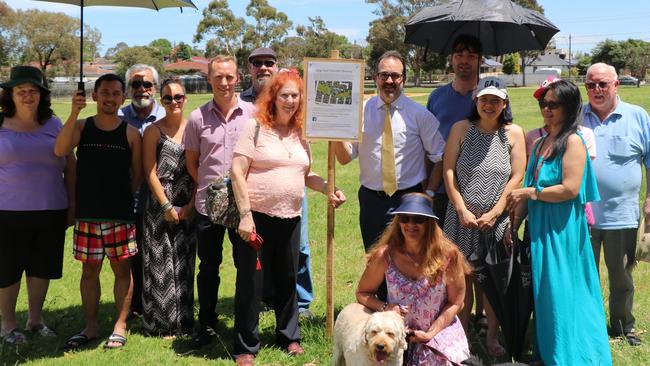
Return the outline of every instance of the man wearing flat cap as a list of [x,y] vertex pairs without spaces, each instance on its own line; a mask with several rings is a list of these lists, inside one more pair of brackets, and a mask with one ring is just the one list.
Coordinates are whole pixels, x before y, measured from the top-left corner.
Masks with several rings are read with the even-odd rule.
[[267,80],[269,80],[274,74],[278,72],[277,55],[273,49],[265,47],[261,47],[252,51],[248,58],[248,68],[252,81],[251,87],[241,93],[239,97],[243,100],[251,103],[255,102],[257,97],[261,92]]

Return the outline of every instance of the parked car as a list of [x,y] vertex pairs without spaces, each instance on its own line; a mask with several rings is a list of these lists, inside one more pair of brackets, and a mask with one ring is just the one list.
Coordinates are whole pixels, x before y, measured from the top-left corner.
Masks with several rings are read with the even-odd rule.
[[630,85],[637,86],[638,84],[638,79],[634,77],[625,75],[621,76],[618,77],[618,78],[620,85]]

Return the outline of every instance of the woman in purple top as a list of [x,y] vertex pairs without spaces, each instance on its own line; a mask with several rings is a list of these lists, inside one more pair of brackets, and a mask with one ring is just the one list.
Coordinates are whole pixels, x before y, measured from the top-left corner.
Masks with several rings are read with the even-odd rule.
[[53,115],[51,108],[50,91],[42,85],[42,73],[32,66],[19,66],[11,69],[10,80],[0,86],[3,90],[0,94],[0,308],[1,324],[0,335],[5,343],[17,345],[26,343],[26,337],[19,329],[16,321],[15,310],[22,274],[26,273],[29,309],[26,330],[45,336],[55,336],[54,332],[45,325],[42,316],[42,309],[50,279],[59,279],[62,275],[64,242],[66,229],[71,223],[73,198],[66,193],[73,192],[75,159],[72,155],[67,158],[56,158],[53,150],[55,139],[62,126],[60,119]]

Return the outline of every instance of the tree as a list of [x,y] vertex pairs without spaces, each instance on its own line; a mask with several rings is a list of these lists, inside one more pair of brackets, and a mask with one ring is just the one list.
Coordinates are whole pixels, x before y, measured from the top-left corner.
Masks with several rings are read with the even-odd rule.
[[187,44],[183,42],[180,42],[172,51],[171,56],[172,60],[176,61],[181,60],[187,60],[191,59],[192,55],[192,47]]
[[246,26],[246,32],[244,36],[244,42],[248,44],[251,48],[264,47],[269,47],[281,41],[292,27],[292,23],[284,12],[279,12],[265,0],[251,0],[246,8],[246,15],[255,19],[255,24]]
[[629,39],[625,41],[615,41],[607,39],[598,44],[592,52],[592,62],[603,62],[613,66],[619,71],[626,69],[634,76],[641,79],[645,77],[650,61],[650,43],[641,40]]
[[129,48],[129,46],[124,42],[120,42],[115,45],[115,46],[108,49],[107,50],[104,56],[105,58],[110,60],[114,60],[118,53],[123,50]]
[[232,55],[236,55],[238,50],[243,48],[243,36],[246,31],[246,21],[242,18],[236,17],[230,9],[227,0],[212,0],[203,11],[203,17],[198,25],[194,38],[194,42],[199,42],[208,36],[214,36],[208,42],[206,53],[213,55],[221,53]]
[[133,47],[127,47],[119,51],[115,57],[114,61],[117,63],[117,68],[116,73],[124,78],[127,69],[132,65],[141,63],[150,65],[154,67],[163,75],[164,70],[162,66],[162,60],[157,57],[157,50],[147,46],[135,46]]
[[370,49],[367,61],[369,67],[373,69],[377,60],[386,50],[396,50],[405,58],[406,66],[412,68],[415,85],[419,85],[421,72],[426,69],[431,70],[439,66],[441,57],[433,57],[425,67],[424,54],[424,48],[405,44],[403,40],[405,36],[405,30],[404,25],[408,18],[424,7],[436,5],[441,2],[437,0],[366,0],[367,3],[375,4],[379,7],[373,13],[381,17],[371,22],[367,42]]
[[[54,13],[35,10],[27,10],[25,11],[17,11],[18,27],[18,32],[25,42],[25,52],[28,60],[33,60],[38,62],[40,68],[44,75],[48,66],[55,64],[63,60],[73,60],[78,59],[78,39],[75,35],[78,28],[78,20],[61,13]],[[44,80],[45,86],[47,86],[47,80]]]
[[506,74],[510,75],[513,74],[517,74],[521,72],[519,61],[519,55],[518,53],[514,53],[512,54],[508,54],[504,56],[503,66],[502,71]]
[[314,18],[308,17],[311,25],[305,26],[300,25],[296,27],[296,34],[304,40],[304,46],[303,55],[306,57],[329,57],[330,51],[336,49],[341,50],[342,46],[348,43],[347,38],[334,32],[329,31],[326,27],[321,17],[318,16]]
[[87,25],[84,25],[84,34],[83,53],[84,61],[94,61],[99,55],[99,47],[102,45],[101,40],[102,36],[100,31],[96,28],[93,28]]
[[173,47],[170,41],[164,38],[160,38],[150,42],[148,46],[155,50],[157,56],[161,59],[165,57],[170,55]]
[[589,54],[581,52],[577,52],[574,57],[576,64],[578,75],[585,75],[588,68],[592,63],[592,58]]
[[0,65],[9,65],[15,63],[18,57],[20,52],[18,52],[19,48],[20,39],[17,31],[16,22],[17,17],[14,11],[4,2],[0,0]]

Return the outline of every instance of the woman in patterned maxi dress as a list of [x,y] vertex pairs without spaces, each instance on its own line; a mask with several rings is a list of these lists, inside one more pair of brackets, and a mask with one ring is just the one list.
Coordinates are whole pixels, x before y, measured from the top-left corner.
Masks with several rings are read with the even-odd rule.
[[[368,262],[365,270],[359,282],[356,295],[358,302],[370,309],[377,311],[395,311],[404,317],[409,345],[406,365],[446,365],[457,364],[470,357],[467,340],[457,315],[463,303],[465,286],[465,275],[469,273],[470,267],[456,246],[446,238],[436,222],[437,218],[432,213],[432,200],[422,193],[411,193],[403,196],[400,205],[392,213],[395,217],[382,236],[367,256]],[[377,290],[385,278],[388,289],[388,303],[384,303],[376,297]]]
[[[452,128],[445,148],[443,169],[446,190],[450,199],[444,225],[444,233],[457,245],[470,263],[481,266],[485,258],[486,252],[484,237],[500,241],[508,224],[508,215],[505,210],[506,195],[519,185],[524,173],[526,156],[525,151],[525,139],[523,129],[512,123],[512,117],[507,109],[508,99],[504,81],[498,78],[489,77],[480,80],[470,119],[457,122]],[[494,312],[489,302],[485,300],[488,322],[487,345],[488,353],[492,356],[501,356],[506,352],[498,341],[498,323]],[[465,305],[460,317],[466,332],[473,301],[472,280],[468,278]]]
[[143,158],[146,176],[151,192],[146,202],[143,248],[143,326],[145,331],[151,335],[173,336],[190,333],[193,327],[193,293],[195,258],[195,240],[192,222],[193,202],[192,194],[194,185],[185,165],[184,147],[181,143],[186,121],[182,116],[185,99],[184,89],[178,81],[168,80],[162,83],[161,94],[161,102],[166,110],[166,117],[150,125],[145,131],[143,146]]

